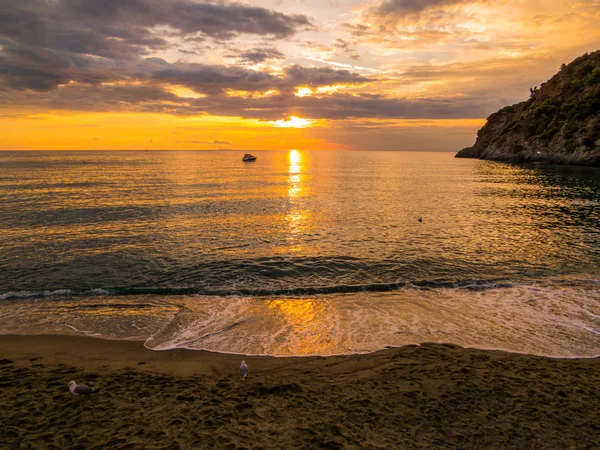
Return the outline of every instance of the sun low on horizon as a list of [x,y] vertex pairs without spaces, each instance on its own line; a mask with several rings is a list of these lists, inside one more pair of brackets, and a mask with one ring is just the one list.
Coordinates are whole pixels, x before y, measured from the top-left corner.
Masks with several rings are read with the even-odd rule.
[[526,99],[532,86],[540,85],[577,56],[600,49],[600,6],[596,0],[559,1],[555,0],[442,0],[303,1],[269,0],[239,1],[159,0],[101,2],[93,0],[33,0],[25,2],[2,2],[0,14],[0,150],[163,150],[167,149],[366,150],[455,151],[472,144],[486,117],[500,108]]

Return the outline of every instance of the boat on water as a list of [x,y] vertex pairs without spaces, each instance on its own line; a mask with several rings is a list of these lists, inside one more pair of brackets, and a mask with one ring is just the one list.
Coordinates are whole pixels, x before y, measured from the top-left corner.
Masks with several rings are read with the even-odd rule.
[[256,161],[257,157],[252,155],[248,153],[243,156],[242,161],[247,162],[249,162]]

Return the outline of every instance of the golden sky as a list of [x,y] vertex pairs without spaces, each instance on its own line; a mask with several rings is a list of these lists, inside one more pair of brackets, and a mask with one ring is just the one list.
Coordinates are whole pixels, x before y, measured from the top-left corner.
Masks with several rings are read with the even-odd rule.
[[527,99],[531,87],[542,83],[578,55],[600,49],[600,0],[574,1],[534,0],[261,0],[238,2],[183,0],[32,0],[3,3],[0,12],[0,149],[279,149],[456,150],[472,144],[486,117],[499,108]]

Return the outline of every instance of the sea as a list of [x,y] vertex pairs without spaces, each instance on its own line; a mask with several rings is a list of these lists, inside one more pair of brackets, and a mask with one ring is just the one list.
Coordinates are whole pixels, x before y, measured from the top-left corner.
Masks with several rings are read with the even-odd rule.
[[72,151],[0,152],[0,334],[60,334],[143,341],[147,348],[159,351],[181,348],[241,354],[291,356],[367,353],[388,347],[434,342],[555,357],[592,357],[600,355],[600,168],[523,165],[455,158],[453,152],[256,151],[257,162],[242,163],[243,151]]

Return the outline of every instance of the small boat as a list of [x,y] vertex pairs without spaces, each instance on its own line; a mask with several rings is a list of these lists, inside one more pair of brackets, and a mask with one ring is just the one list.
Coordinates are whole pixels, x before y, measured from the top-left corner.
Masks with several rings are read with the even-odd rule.
[[248,153],[243,156],[242,161],[247,162],[249,162],[256,161],[257,157],[252,155]]

